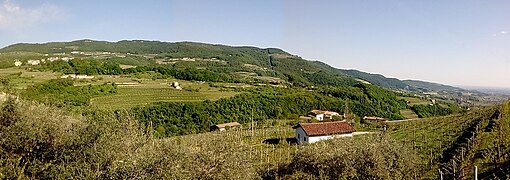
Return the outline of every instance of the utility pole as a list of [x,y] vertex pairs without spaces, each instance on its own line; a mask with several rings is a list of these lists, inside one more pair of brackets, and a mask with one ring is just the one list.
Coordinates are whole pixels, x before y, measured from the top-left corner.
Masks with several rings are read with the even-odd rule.
[[254,135],[254,131],[253,133],[254,128],[253,113],[253,106],[251,110],[252,111],[251,114],[251,133],[253,135],[251,135],[253,139]]

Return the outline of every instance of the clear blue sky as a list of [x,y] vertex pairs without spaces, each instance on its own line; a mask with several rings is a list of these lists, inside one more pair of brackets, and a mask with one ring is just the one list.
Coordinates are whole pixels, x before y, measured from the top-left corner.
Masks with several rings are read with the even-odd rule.
[[141,1],[119,0],[89,0],[85,1],[53,0],[0,0],[0,47],[19,42],[67,41],[87,38],[91,39],[115,41],[126,39],[144,39],[166,41],[192,41],[234,45],[249,45],[261,47],[277,47],[311,60],[320,60],[338,68],[355,69],[402,79],[416,79],[455,85],[510,87],[510,1],[506,0],[448,0],[407,1],[393,0],[380,1],[338,0],[305,1],[249,0],[183,0],[177,1],[163,0]]

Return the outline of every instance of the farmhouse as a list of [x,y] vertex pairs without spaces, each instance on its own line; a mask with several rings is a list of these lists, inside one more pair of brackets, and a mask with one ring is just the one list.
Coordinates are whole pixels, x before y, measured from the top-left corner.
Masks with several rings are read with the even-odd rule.
[[241,125],[240,123],[236,122],[229,122],[231,123],[218,124],[214,126],[211,127],[211,130],[214,131],[214,130],[225,131],[227,127],[228,128],[231,128],[236,127]]
[[322,121],[325,119],[323,118],[329,119],[333,119],[333,116],[340,116],[339,113],[332,111],[313,110],[307,114],[309,115],[307,116],[315,117],[318,121]]
[[299,123],[297,126],[293,127],[296,131],[296,139],[299,144],[306,143],[313,143],[318,141],[330,139],[340,137],[351,137],[355,131],[355,130],[348,122],[344,121],[334,121],[336,122],[331,122],[309,123]]

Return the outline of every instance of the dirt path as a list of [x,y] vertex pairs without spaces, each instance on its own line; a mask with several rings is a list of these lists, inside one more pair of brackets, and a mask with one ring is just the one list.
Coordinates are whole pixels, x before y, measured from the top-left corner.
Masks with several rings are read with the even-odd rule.
[[384,121],[390,123],[403,122],[410,121],[419,120],[423,118],[412,118],[414,119],[410,119],[398,120],[394,120],[388,121],[390,120]]

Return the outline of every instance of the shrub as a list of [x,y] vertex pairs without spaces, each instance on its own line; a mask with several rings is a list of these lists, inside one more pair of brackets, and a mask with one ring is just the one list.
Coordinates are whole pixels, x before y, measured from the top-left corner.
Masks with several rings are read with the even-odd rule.
[[413,179],[417,168],[415,155],[410,151],[406,149],[398,143],[390,139],[384,135],[379,136],[374,136],[358,137],[363,139],[342,138],[321,142],[311,145],[306,146],[297,152],[289,164],[268,170],[263,170],[258,174],[265,179],[299,179],[303,178],[322,179]]

